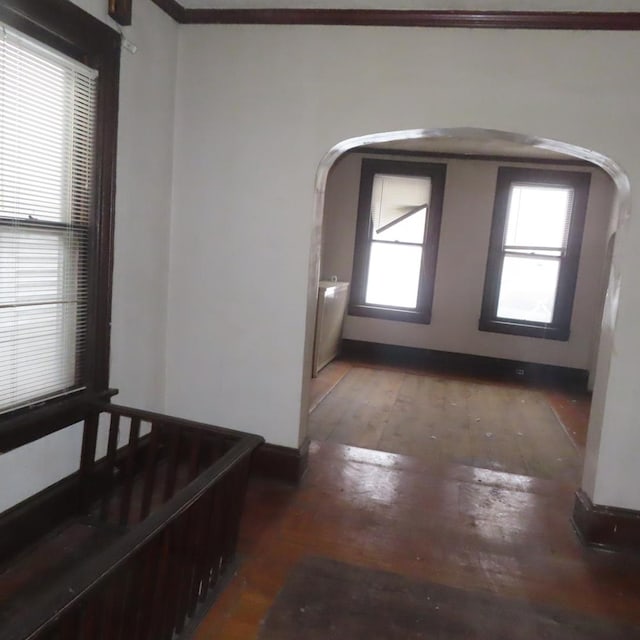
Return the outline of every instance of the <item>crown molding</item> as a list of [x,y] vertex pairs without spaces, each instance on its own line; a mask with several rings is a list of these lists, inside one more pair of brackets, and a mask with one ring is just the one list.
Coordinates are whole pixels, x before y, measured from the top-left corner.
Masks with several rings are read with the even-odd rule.
[[175,0],[151,0],[153,2],[175,21],[178,23],[183,24],[187,23],[185,15],[186,11],[184,7]]
[[151,0],[180,24],[247,24],[282,25],[384,26],[401,27],[507,29],[629,31],[640,31],[640,12],[571,12],[551,11],[543,12],[519,11],[395,10],[339,9],[187,9],[175,0]]

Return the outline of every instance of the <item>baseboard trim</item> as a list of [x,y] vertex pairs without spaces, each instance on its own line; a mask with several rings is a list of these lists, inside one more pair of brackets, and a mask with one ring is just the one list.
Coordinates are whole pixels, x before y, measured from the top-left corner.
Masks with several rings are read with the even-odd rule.
[[346,339],[342,341],[342,355],[374,364],[392,364],[417,368],[427,371],[459,375],[476,376],[541,385],[551,385],[575,391],[586,391],[588,383],[588,371],[579,369],[483,356],[362,341]]
[[260,476],[293,484],[298,484],[307,468],[309,442],[305,441],[299,449],[266,443],[258,447],[253,454],[251,466],[251,474]]
[[598,505],[594,505],[591,500],[584,491],[578,490],[576,494],[572,519],[572,523],[581,541],[588,546],[613,551],[640,551],[640,511]]

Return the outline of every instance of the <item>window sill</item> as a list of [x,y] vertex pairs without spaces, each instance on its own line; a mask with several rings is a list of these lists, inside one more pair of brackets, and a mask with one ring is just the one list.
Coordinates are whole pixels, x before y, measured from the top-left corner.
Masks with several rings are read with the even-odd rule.
[[100,400],[107,400],[118,392],[112,389],[96,392],[81,389],[66,396],[52,399],[15,412],[8,413],[0,418],[0,453],[4,453],[52,433],[85,418],[91,405]]
[[569,341],[570,331],[569,327],[536,323],[528,323],[513,321],[494,319],[486,319],[480,318],[478,329],[481,331],[497,333],[561,341]]
[[402,309],[390,307],[383,307],[353,304],[349,306],[348,314],[353,316],[368,317],[372,318],[405,322],[424,324],[430,324],[431,314],[431,310],[416,310]]

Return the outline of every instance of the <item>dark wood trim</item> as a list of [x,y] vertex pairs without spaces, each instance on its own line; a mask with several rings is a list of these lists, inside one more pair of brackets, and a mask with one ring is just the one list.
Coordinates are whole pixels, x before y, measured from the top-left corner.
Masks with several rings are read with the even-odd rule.
[[91,53],[119,48],[120,35],[100,20],[92,16],[73,3],[60,0],[3,0],[0,6],[0,19],[16,29],[82,62],[87,63],[87,56]]
[[[234,530],[226,529],[225,560],[231,557],[234,551],[237,522],[233,522],[234,516],[239,519],[244,489],[244,481],[239,477],[239,473],[246,473],[250,455],[260,441],[258,436],[244,436],[221,458],[152,513],[143,521],[134,526],[102,551],[84,561],[60,579],[52,582],[49,589],[33,598],[29,610],[20,610],[3,622],[3,640],[17,640],[36,637],[36,633],[53,629],[59,619],[73,614],[74,609],[86,598],[98,593],[111,578],[127,567],[136,567],[131,564],[139,553],[172,526],[177,526],[172,536],[185,531],[186,520],[182,525],[175,525],[185,516],[220,483],[227,482],[225,490],[230,489],[228,494],[232,507],[223,520],[232,519]],[[235,496],[231,491],[232,488],[240,489]],[[171,631],[166,637],[172,637]]]
[[[433,298],[446,175],[446,165],[430,163],[383,159],[366,159],[362,159],[352,277],[350,291],[349,314],[392,320],[427,324],[430,323]],[[376,174],[387,174],[431,178],[431,196],[422,244],[423,253],[420,270],[416,309],[407,309],[372,305],[365,303],[370,253],[373,242],[371,212],[373,184]]]
[[640,511],[613,507],[594,505],[584,491],[578,490],[576,494],[572,519],[572,523],[581,541],[588,546],[614,551],[640,551]]
[[308,461],[308,454],[309,442],[307,439],[299,449],[265,443],[254,451],[251,464],[251,474],[260,476],[293,484],[299,483],[307,467]]
[[345,339],[342,343],[342,356],[351,359],[373,364],[391,364],[441,373],[521,382],[534,385],[560,387],[575,391],[587,391],[588,371],[579,369],[484,356],[361,341]]
[[132,0],[109,0],[108,5],[108,12],[109,16],[122,26],[130,26],[132,22]]
[[0,419],[0,454],[7,452],[84,420],[92,407],[97,401],[106,400],[116,394],[116,390],[108,389],[98,395],[87,391],[82,391],[44,403],[40,406],[31,407],[16,415]]
[[[498,172],[481,311],[478,328],[483,331],[565,341],[569,340],[573,305],[591,177],[590,173],[585,172],[513,167],[499,167]],[[555,303],[552,320],[548,323],[498,317],[497,313],[503,266],[506,253],[504,247],[508,208],[513,183],[529,183],[537,185],[559,185],[573,189],[573,200],[565,254],[560,259]]]
[[186,11],[184,7],[174,0],[151,0],[155,4],[178,23],[185,23],[185,13]]
[[120,44],[120,37],[116,45],[93,56],[93,61],[100,73],[99,79],[96,142],[96,155],[97,173],[96,177],[97,213],[93,221],[94,227],[92,252],[92,281],[94,296],[90,303],[88,346],[90,355],[88,359],[91,368],[88,372],[89,383],[96,393],[108,387],[109,378],[114,241],[116,181],[118,116],[119,111]]
[[353,154],[394,156],[401,158],[411,158],[440,161],[445,160],[481,161],[520,164],[569,166],[593,168],[593,164],[585,160],[575,159],[562,159],[515,157],[500,155],[477,154],[473,153],[466,154],[461,153],[434,152],[415,150],[408,150],[363,146],[348,150],[344,154]]
[[[120,56],[121,35],[68,0],[3,0],[0,10],[0,19],[14,28],[91,67],[98,70],[97,119],[95,147],[95,213],[89,222],[87,327],[85,360],[84,369],[79,369],[75,387],[86,388],[89,394],[98,394],[107,391],[109,376],[110,329],[111,310],[116,167]],[[26,426],[24,433],[32,433],[34,439],[65,425],[67,418],[52,416],[52,424],[59,425],[48,430],[43,424],[31,431]],[[0,417],[0,433],[12,432],[13,412]],[[0,447],[16,447],[16,439],[1,437]],[[58,399],[50,399],[52,406],[61,407]],[[23,415],[22,409],[15,414]]]
[[451,28],[577,30],[640,31],[640,12],[539,12],[423,10],[316,9],[184,9],[181,22],[189,24],[249,24],[304,25],[374,26]]

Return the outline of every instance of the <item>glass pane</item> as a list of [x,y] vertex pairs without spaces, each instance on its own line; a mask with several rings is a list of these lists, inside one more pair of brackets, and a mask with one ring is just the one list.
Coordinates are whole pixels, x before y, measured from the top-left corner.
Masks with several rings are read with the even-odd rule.
[[424,237],[427,207],[429,203],[431,190],[431,179],[424,177],[376,174],[374,178],[372,193],[371,211],[372,227],[372,239],[377,240],[396,241],[422,244]]
[[540,259],[533,257],[522,257],[506,256],[504,259],[498,304],[497,316],[501,318],[537,322],[552,322],[560,261],[552,259]]
[[505,246],[514,247],[520,246],[533,247],[564,248],[566,246],[573,195],[573,189],[563,187],[532,185],[519,185],[515,184],[511,187],[505,237]]
[[[0,131],[0,142],[2,173],[0,184],[0,204],[4,212],[10,211],[13,217],[25,219],[31,217],[58,221],[63,219],[65,190],[64,173],[65,159],[68,155],[68,143],[71,129],[67,123],[68,114],[67,77],[65,70],[45,61],[35,61],[29,53],[22,51],[8,42],[4,42],[0,51],[4,71],[0,81],[2,88],[2,127]],[[41,123],[46,117],[46,127]]]
[[76,337],[80,328],[78,321],[79,303],[77,255],[65,232],[16,229],[0,226],[0,382],[0,410],[17,406],[28,400],[71,387],[76,377]]
[[424,240],[424,233],[426,221],[426,208],[422,208],[421,210],[411,213],[403,219],[394,222],[392,226],[387,228],[381,232],[372,234],[375,240],[409,242],[411,243],[422,244]]
[[415,309],[417,304],[420,270],[423,250],[421,246],[410,246],[373,242],[371,248],[365,303],[367,304]]
[[72,386],[75,380],[75,359],[73,349],[76,305],[52,304],[32,307],[0,308],[0,378],[6,383],[0,390],[0,406],[7,408],[20,405],[24,401],[49,394]]

